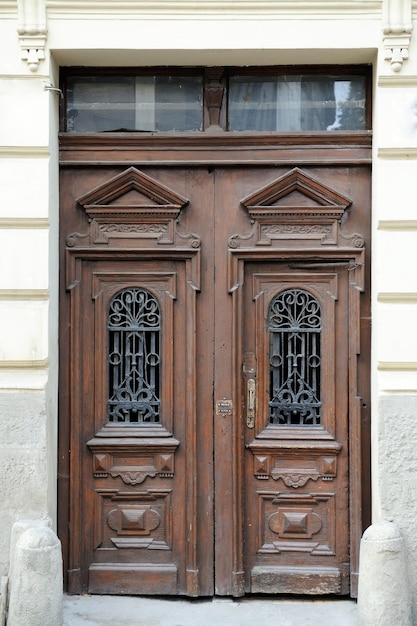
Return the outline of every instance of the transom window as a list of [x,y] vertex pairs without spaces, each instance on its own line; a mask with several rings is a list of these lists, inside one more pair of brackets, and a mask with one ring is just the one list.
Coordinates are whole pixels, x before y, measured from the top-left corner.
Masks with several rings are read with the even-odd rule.
[[284,68],[258,68],[254,69],[214,68],[144,70],[140,73],[122,69],[102,72],[84,69],[62,70],[62,85],[64,97],[62,130],[68,132],[179,132],[228,131],[283,132],[304,131],[356,131],[370,128],[369,68],[360,67],[342,68],[332,67],[292,69]]

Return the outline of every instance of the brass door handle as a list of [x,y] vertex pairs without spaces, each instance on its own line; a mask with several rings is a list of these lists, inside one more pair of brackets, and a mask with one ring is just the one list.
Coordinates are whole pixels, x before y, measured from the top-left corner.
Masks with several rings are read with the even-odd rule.
[[256,386],[255,379],[251,378],[247,380],[247,406],[246,423],[248,428],[254,428],[255,422],[256,393]]

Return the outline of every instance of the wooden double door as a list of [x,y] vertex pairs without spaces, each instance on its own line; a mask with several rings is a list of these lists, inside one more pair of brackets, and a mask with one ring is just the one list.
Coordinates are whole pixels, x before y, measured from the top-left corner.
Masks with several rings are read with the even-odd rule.
[[362,504],[369,495],[362,476],[366,471],[368,368],[369,138],[342,137],[331,163],[325,137],[304,138],[303,148],[248,136],[245,141],[221,137],[179,139],[113,135],[103,137],[63,136],[61,142],[60,482],[59,509],[68,591],[74,593],[217,595],[241,596],[247,593],[355,594],[358,546],[364,515]]

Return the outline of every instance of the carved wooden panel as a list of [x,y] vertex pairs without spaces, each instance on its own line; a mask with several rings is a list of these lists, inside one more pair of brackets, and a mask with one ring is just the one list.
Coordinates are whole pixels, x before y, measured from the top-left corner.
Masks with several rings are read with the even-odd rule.
[[[127,168],[116,174],[99,173],[98,182],[82,193],[74,186],[65,200],[68,204],[68,226],[65,236],[65,284],[69,298],[69,391],[73,425],[71,431],[72,499],[83,504],[71,512],[75,541],[72,548],[69,588],[111,594],[120,583],[125,592],[148,593],[151,578],[161,594],[183,592],[196,596],[197,582],[196,553],[192,549],[182,554],[186,527],[192,545],[196,544],[196,492],[194,487],[195,439],[189,431],[195,428],[195,376],[188,375],[195,360],[195,299],[199,286],[200,238],[179,228],[178,217],[189,201],[154,178],[134,168]],[[110,373],[120,335],[109,329],[117,326],[122,294],[129,300],[138,294],[147,294],[144,306],[156,306],[158,316],[158,354],[152,352],[153,338],[146,349],[142,344],[146,339],[133,316],[127,332],[134,338],[115,356],[135,365],[123,367],[126,384],[125,395],[133,406],[131,375],[144,385],[152,384],[145,376],[146,357],[159,358],[158,418],[150,421],[135,419],[110,419],[109,407],[112,392]],[[147,581],[133,573],[140,571],[149,573]]]
[[93,459],[93,474],[95,478],[120,477],[124,483],[134,485],[143,483],[147,477],[174,478],[174,467],[175,449],[180,443],[172,438],[171,445],[167,443],[158,449],[158,445],[154,446],[149,442],[139,443],[129,451],[123,453],[115,442],[113,450],[107,445],[105,452],[98,452],[103,446],[100,440],[91,440],[88,444],[89,448],[94,450]]
[[[102,553],[109,550],[124,549],[167,550],[172,549],[172,512],[171,491],[158,489],[136,490],[132,492],[125,492],[117,490],[105,490],[95,489],[99,499],[99,511],[101,532],[97,538],[97,544],[95,549]],[[110,558],[123,561],[123,556]],[[99,560],[104,561],[100,555]]]
[[262,492],[258,492],[258,505],[259,527],[260,531],[258,553],[262,554],[273,553],[280,554],[284,552],[303,552],[313,555],[323,555],[334,556],[336,543],[335,530],[335,493],[311,493],[293,494]]
[[[246,444],[253,470],[246,472],[248,488],[257,492],[249,506],[256,506],[257,517],[248,508],[247,544],[249,548],[247,562],[251,572],[252,588],[265,592],[272,589],[281,592],[288,588],[283,582],[284,570],[299,572],[292,575],[298,589],[301,579],[300,562],[305,568],[305,586],[316,590],[319,579],[331,568],[333,573],[326,587],[329,593],[347,589],[346,569],[349,519],[347,498],[348,422],[347,371],[340,371],[340,365],[349,355],[349,328],[345,323],[346,310],[349,306],[350,263],[342,259],[339,264],[331,257],[328,262],[270,261],[266,264],[245,260],[245,285],[243,301],[245,308],[245,324],[244,353],[254,355],[252,376],[256,379],[257,400],[254,428],[246,432]],[[275,301],[277,294],[289,294],[294,300],[301,289],[314,297],[314,307],[303,297],[303,321],[320,319],[321,335],[321,371],[320,396],[322,407],[320,420],[312,425],[297,420],[281,425],[269,420],[273,361],[270,351],[268,312],[270,303]],[[299,379],[308,368],[303,366],[303,336],[287,345],[292,349],[280,356],[288,361],[288,377],[295,377],[297,387],[301,389],[298,403],[309,402],[308,395]],[[293,336],[307,332],[295,319],[290,322]],[[286,322],[291,313],[282,309],[275,314]],[[286,396],[284,388],[283,395],[292,406],[291,388]],[[261,480],[266,490],[259,490]],[[320,318],[316,315],[319,306]]]
[[252,446],[254,453],[254,476],[259,480],[266,480],[270,477],[277,481],[280,480],[288,487],[298,488],[303,487],[310,481],[316,482],[319,480],[329,482],[334,480],[337,475],[337,455],[340,449],[330,449],[326,455],[323,454],[323,450],[310,447],[308,458],[303,454],[301,447],[299,456],[294,452],[280,451],[275,454],[259,454],[254,452],[259,448]]
[[278,245],[283,241],[295,243],[299,246],[324,245],[337,245],[339,241],[339,233],[340,221],[345,211],[351,204],[351,200],[300,169],[294,168],[285,174],[256,192],[241,200],[242,205],[246,208],[253,223],[252,233],[245,235],[235,234],[229,241],[229,246],[233,248],[239,247],[244,240],[246,245]]

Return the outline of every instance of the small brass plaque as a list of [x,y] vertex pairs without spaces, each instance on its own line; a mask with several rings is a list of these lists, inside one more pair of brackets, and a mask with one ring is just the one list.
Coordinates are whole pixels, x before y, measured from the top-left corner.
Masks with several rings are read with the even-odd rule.
[[222,399],[223,400],[218,400],[216,403],[216,415],[220,415],[224,416],[228,415],[232,415],[233,409],[233,404],[232,400]]

